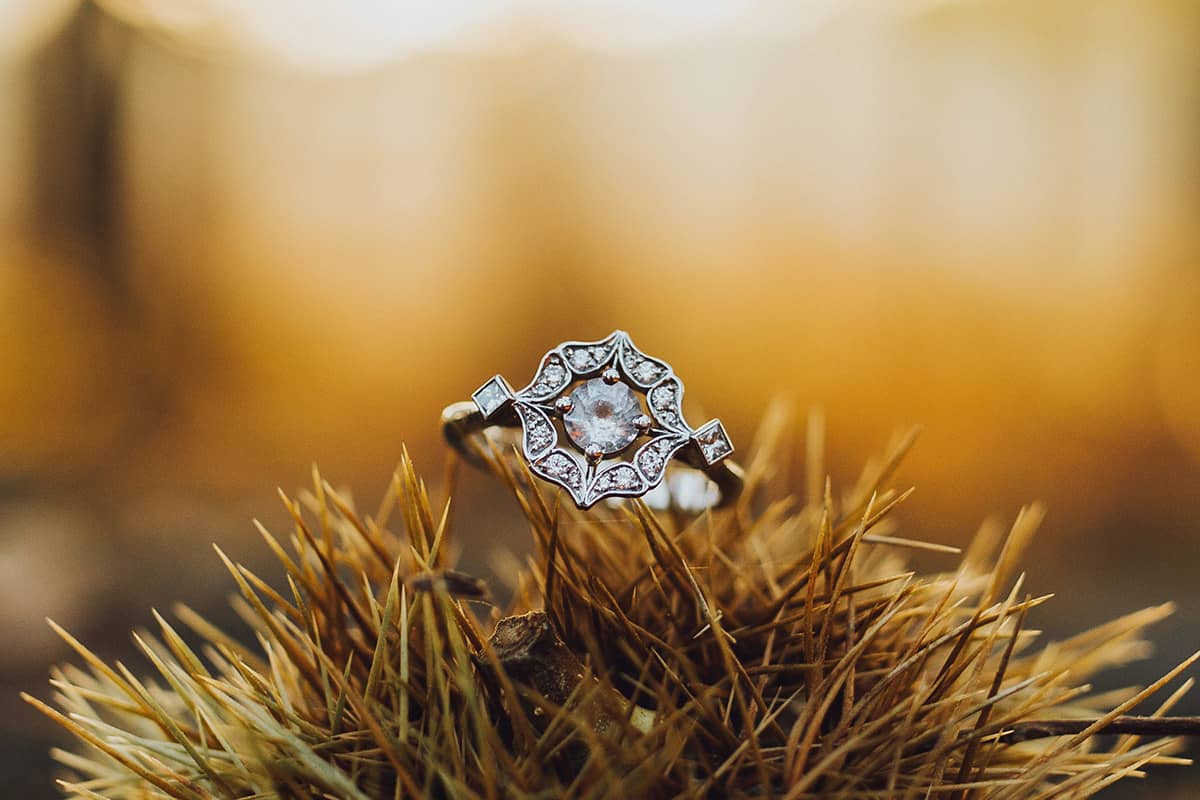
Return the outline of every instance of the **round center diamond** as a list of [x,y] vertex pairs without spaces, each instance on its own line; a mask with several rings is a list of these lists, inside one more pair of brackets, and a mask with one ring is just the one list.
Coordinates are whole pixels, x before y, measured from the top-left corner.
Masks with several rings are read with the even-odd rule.
[[574,443],[585,451],[591,446],[596,446],[606,454],[612,454],[627,448],[640,434],[636,421],[644,413],[633,391],[623,382],[608,384],[598,378],[583,383],[570,394],[572,409],[563,416],[565,431]]

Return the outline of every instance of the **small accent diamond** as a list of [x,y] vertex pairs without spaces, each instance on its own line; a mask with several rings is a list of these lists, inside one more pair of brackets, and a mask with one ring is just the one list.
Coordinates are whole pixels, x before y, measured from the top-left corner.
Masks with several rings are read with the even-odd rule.
[[657,474],[665,462],[661,454],[654,450],[650,450],[641,454],[638,460],[638,465],[649,475]]
[[713,420],[700,427],[693,436],[707,464],[711,466],[732,453],[734,449],[720,421]]
[[534,464],[543,474],[554,479],[562,482],[572,489],[576,491],[581,487],[583,474],[577,462],[564,452],[555,450]]
[[548,387],[557,386],[561,383],[565,377],[565,371],[559,363],[551,363],[546,368],[541,377],[540,385]]
[[513,399],[513,393],[506,380],[499,374],[490,379],[471,396],[473,400],[485,418],[489,418],[507,403]]
[[641,478],[629,464],[620,464],[603,472],[597,476],[593,489],[594,492],[602,492],[615,490],[620,491],[628,491],[639,487],[642,482]]
[[674,382],[668,382],[659,386],[652,390],[650,399],[653,406],[658,409],[670,409],[676,403],[676,387]]
[[626,335],[623,342],[621,350],[621,362],[626,373],[632,382],[643,388],[648,388],[668,374],[669,368],[663,363],[644,355],[636,349]]
[[644,360],[634,368],[634,372],[636,377],[640,382],[645,383],[655,380],[659,377],[663,371],[655,364],[648,360]]
[[673,410],[669,409],[655,409],[655,415],[660,422],[669,427],[675,427],[679,425],[680,421],[679,415]]
[[530,458],[537,458],[550,449],[557,440],[555,429],[543,411],[525,403],[518,402],[515,407],[521,419],[524,430],[524,442],[527,453]]
[[560,391],[569,383],[571,374],[561,356],[556,353],[550,353],[544,360],[532,384],[521,392],[521,397],[532,400],[543,400]]
[[577,374],[582,375],[593,373],[608,363],[616,344],[615,337],[609,337],[605,342],[568,344],[562,347],[562,352],[573,371]]
[[659,437],[644,445],[637,453],[634,460],[637,466],[645,477],[652,483],[657,482],[666,468],[667,463],[674,451],[683,444],[685,440],[678,438]]

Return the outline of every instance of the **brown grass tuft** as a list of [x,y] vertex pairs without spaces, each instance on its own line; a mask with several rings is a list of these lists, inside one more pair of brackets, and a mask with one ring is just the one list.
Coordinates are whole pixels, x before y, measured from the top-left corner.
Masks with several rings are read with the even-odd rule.
[[[1028,625],[1030,613],[1049,598],[1025,594],[1016,564],[1042,516],[1038,507],[1023,509],[1006,538],[984,532],[945,574],[913,574],[902,555],[910,548],[952,549],[893,536],[889,514],[908,494],[885,487],[909,444],[906,438],[838,502],[828,483],[811,483],[804,501],[768,489],[780,435],[768,432],[748,465],[749,489],[736,508],[695,518],[651,511],[641,501],[581,513],[505,459],[489,457],[529,519],[536,551],[519,575],[508,611],[477,617],[489,589],[450,563],[448,503],[434,504],[406,454],[379,511],[365,516],[314,474],[314,490],[284,501],[295,522],[286,544],[259,527],[286,572],[286,585],[273,586],[221,554],[239,591],[234,604],[256,635],[256,647],[247,647],[184,606],[175,615],[204,642],[198,652],[157,612],[158,631],[134,636],[157,675],[148,680],[120,664],[108,665],[57,626],[84,662],[54,670],[55,707],[26,698],[78,738],[76,750],[55,752],[71,776],[60,784],[77,798],[467,798],[568,797],[996,798],[1084,797],[1166,761],[1196,720],[1163,717],[1191,684],[1188,680],[1145,717],[1126,716],[1188,667],[1193,657],[1147,688],[1097,697],[1085,683],[1091,674],[1143,654],[1142,631],[1171,608],[1147,608],[1064,641],[1042,644]],[[820,468],[819,448],[809,452],[810,472]]]

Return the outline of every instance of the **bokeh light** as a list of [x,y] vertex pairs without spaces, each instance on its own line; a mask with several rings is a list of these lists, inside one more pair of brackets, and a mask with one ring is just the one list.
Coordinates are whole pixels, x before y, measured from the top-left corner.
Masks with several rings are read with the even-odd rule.
[[[1200,624],[1195,555],[1200,531],[1200,150],[1200,8],[1190,2],[681,2],[507,0],[435,3],[293,0],[0,0],[0,606],[0,623],[18,636],[1,658],[0,730],[27,743],[0,762],[27,797],[51,796],[45,752],[55,735],[15,704],[16,689],[42,686],[49,662],[66,656],[40,619],[47,614],[121,655],[127,629],[178,598],[214,608],[224,585],[210,540],[251,562],[258,550],[249,518],[279,519],[273,487],[305,484],[312,464],[371,506],[406,443],[433,482],[442,479],[437,414],[495,372],[524,376],[552,343],[625,329],[688,376],[689,397],[747,443],[773,397],[824,410],[832,478],[843,486],[896,429],[919,422],[926,430],[901,478],[919,488],[902,512],[903,535],[961,544],[988,514],[1009,520],[1023,502],[1043,498],[1051,512],[1028,565],[1033,589],[1058,592],[1037,623],[1053,634],[1173,597],[1181,604],[1154,658],[1113,678],[1133,684],[1192,650]],[[472,564],[486,570],[493,543],[528,546],[509,499],[482,477],[463,475],[458,523],[477,534]],[[1191,774],[1151,778],[1159,797],[1192,796]],[[808,485],[797,454],[792,483]]]
[[79,0],[0,0],[0,64],[14,62],[37,47],[56,32],[79,4]]

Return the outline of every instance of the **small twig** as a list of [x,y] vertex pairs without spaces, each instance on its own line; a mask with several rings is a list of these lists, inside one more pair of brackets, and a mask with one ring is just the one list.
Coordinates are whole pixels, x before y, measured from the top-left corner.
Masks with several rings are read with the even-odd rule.
[[[1156,737],[1171,736],[1200,736],[1200,716],[1160,717],[1132,716],[1120,716],[1098,730],[1097,734],[1139,735]],[[1047,720],[1016,723],[1004,730],[997,738],[999,743],[1012,744],[1037,739],[1078,734],[1094,724],[1096,720]]]

